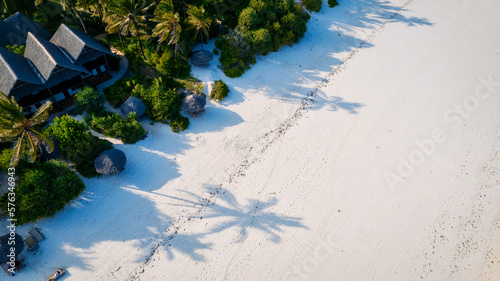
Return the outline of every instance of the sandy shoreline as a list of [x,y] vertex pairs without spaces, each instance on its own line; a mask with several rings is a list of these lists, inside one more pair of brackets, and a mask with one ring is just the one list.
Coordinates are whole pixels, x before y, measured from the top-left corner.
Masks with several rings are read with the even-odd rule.
[[[36,223],[46,237],[37,255],[28,257],[29,266],[15,279],[24,280],[42,279],[59,266],[67,269],[67,280],[343,280],[497,280],[500,275],[500,183],[500,86],[485,86],[484,79],[500,80],[499,19],[500,4],[494,1],[368,0],[342,1],[336,9],[325,8],[311,18],[306,35],[300,43],[259,59],[257,64],[239,79],[225,78],[214,60],[209,68],[193,70],[202,81],[225,80],[232,92],[223,104],[209,103],[203,116],[191,120],[189,131],[175,135],[168,126],[143,124],[149,133],[148,138],[133,145],[116,144],[128,157],[126,172],[114,177],[86,180],[87,190],[73,205],[55,216]],[[480,86],[480,98],[491,88],[490,95],[474,104],[472,97]],[[385,176],[390,172],[399,179],[392,185]],[[405,161],[413,165],[401,174],[400,167]],[[19,231],[26,231],[30,226],[19,227]]]

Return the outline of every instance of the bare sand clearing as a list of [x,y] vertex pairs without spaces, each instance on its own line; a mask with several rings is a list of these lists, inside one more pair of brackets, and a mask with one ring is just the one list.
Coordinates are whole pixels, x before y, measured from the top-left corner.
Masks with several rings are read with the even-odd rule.
[[114,177],[86,180],[87,190],[73,205],[54,217],[37,223],[46,237],[37,255],[26,257],[29,265],[15,280],[42,280],[60,266],[67,270],[66,280],[395,280],[500,280],[500,231],[498,221],[500,213],[500,2],[493,0],[412,0],[346,0],[338,7],[313,14],[305,38],[298,44],[261,58],[251,70],[238,79],[226,79],[217,67],[216,59],[208,69],[195,69],[196,75],[206,82],[221,78],[231,87],[231,95],[221,104],[209,104],[205,113],[192,121],[189,131],[176,135],[166,126],[145,124],[149,137],[134,145],[115,144],[128,156],[126,171]]

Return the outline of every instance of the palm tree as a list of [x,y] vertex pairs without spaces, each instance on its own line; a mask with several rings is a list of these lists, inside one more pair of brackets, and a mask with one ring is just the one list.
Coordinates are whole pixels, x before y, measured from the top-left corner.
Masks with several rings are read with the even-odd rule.
[[[191,25],[191,29],[195,29],[195,33],[194,38],[196,38],[199,32],[201,34],[202,48],[203,51],[203,45],[204,41],[203,39],[203,35],[204,33],[207,37],[209,37],[209,33],[208,33],[210,26],[212,22],[212,19],[208,18],[205,17],[205,11],[203,7],[199,8],[195,6],[191,5],[188,5],[188,15],[189,15],[187,19],[188,24]],[[202,32],[199,31],[201,30]]]
[[35,128],[35,126],[40,124],[45,121],[49,114],[52,104],[49,100],[37,110],[32,117],[28,119],[24,116],[23,109],[16,101],[14,97],[9,98],[2,92],[0,92],[0,139],[11,139],[18,138],[14,148],[14,152],[11,161],[11,166],[16,166],[27,148],[27,152],[29,162],[34,162],[37,157],[37,148],[40,149],[41,141],[49,146],[51,153],[54,147],[53,143],[49,138]]
[[132,34],[137,37],[142,54],[145,60],[145,56],[141,40],[139,34],[139,25],[146,20],[145,15],[140,15],[144,13],[154,4],[148,5],[142,0],[125,0],[121,1],[112,1],[107,7],[107,15],[105,20],[108,24],[105,30],[110,33],[114,33],[118,32],[124,35]]
[[153,30],[153,37],[159,37],[158,43],[159,41],[158,49],[165,40],[169,39],[168,43],[169,45],[173,44],[177,44],[179,40],[180,34],[182,30],[180,23],[180,17],[178,13],[174,13],[170,11],[168,12],[159,12],[155,11],[156,17],[151,20],[158,23]]

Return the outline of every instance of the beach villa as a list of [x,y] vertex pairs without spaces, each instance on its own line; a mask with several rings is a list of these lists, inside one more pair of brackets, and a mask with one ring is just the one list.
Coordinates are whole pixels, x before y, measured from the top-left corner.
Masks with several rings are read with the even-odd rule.
[[[90,35],[62,24],[53,35],[38,24],[21,13],[16,13],[0,23],[1,32],[0,37],[0,90],[10,97],[13,96],[24,109],[26,115],[33,113],[48,100],[52,101],[57,111],[73,105],[73,95],[81,88],[86,85],[96,86],[110,79],[108,57],[115,55]],[[9,50],[5,47],[24,44],[25,48],[24,56]]]

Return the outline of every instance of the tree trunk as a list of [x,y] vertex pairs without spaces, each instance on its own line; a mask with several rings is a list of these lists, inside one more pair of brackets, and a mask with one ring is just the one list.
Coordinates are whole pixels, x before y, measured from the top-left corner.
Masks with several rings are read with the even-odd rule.
[[146,59],[143,48],[139,33],[139,30],[137,26],[137,24],[134,20],[134,25],[136,32],[136,36],[139,42],[139,47],[140,45],[141,52],[143,56],[144,60],[146,60]]
[[[69,2],[71,5],[70,10],[71,8],[75,11],[77,18],[78,18],[85,33],[88,33],[85,25],[78,11],[71,1],[70,0]],[[68,2],[67,0],[64,1],[67,1]]]
[[121,34],[121,31],[118,31],[118,33],[121,44],[123,50],[125,53],[125,49]]

